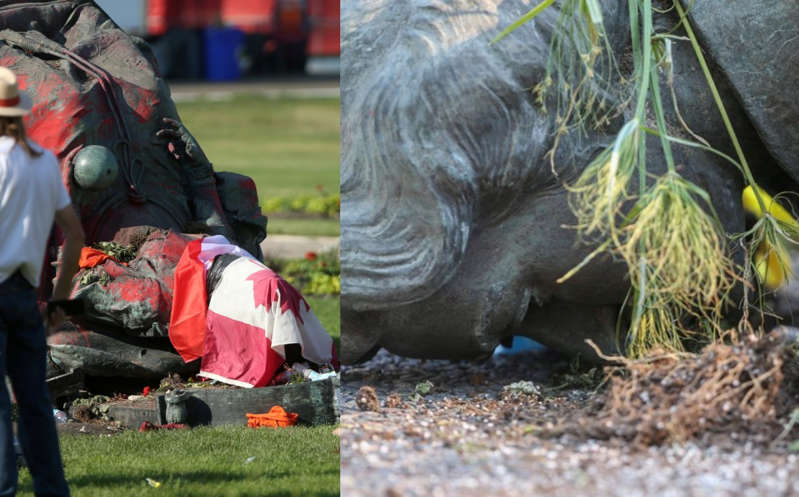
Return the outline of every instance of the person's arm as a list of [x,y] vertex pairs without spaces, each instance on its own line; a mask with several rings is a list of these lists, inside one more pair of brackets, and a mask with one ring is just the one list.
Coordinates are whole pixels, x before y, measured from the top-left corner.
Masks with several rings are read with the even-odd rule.
[[78,269],[78,263],[81,251],[84,245],[84,233],[80,221],[71,204],[66,207],[55,212],[55,220],[65,237],[65,242],[62,253],[60,270],[58,274],[53,293],[52,298],[56,300],[68,299],[71,289],[72,280]]

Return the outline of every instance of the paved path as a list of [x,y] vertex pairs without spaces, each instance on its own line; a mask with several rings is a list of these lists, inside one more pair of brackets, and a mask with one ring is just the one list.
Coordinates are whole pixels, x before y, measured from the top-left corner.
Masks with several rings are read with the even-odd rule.
[[169,83],[173,100],[177,102],[195,100],[199,98],[206,98],[212,100],[228,100],[235,94],[243,94],[260,95],[270,98],[339,98],[339,81],[334,79],[329,80],[311,79],[283,80],[260,79],[262,80],[246,80],[234,82],[213,83],[205,82],[189,82],[185,83],[173,82]]
[[261,243],[261,248],[266,259],[273,258],[303,258],[307,252],[313,252],[322,253],[339,248],[339,237],[311,236],[285,235],[268,235],[266,239]]

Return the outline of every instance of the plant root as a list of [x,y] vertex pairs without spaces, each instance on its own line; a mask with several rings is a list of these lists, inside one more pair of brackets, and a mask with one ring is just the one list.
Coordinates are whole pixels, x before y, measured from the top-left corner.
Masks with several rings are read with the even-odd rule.
[[779,329],[759,337],[751,335],[739,340],[732,331],[726,343],[710,344],[699,354],[681,354],[664,351],[654,351],[646,358],[634,360],[618,356],[603,358],[616,364],[607,368],[608,386],[599,401],[598,411],[589,417],[582,413],[553,430],[552,435],[567,433],[601,439],[618,438],[646,446],[685,441],[698,438],[705,433],[732,432],[743,427],[768,425],[779,426],[777,420],[798,406],[799,401],[791,390],[799,380],[799,372],[793,350]]

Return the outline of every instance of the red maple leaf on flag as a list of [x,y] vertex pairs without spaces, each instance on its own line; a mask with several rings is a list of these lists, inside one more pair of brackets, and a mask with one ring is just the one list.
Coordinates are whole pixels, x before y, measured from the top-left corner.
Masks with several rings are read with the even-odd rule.
[[269,311],[272,307],[273,302],[279,301],[281,313],[290,310],[301,324],[305,324],[300,314],[300,303],[304,304],[306,312],[311,309],[302,296],[295,288],[276,273],[269,269],[264,269],[249,276],[246,280],[254,282],[254,298],[255,308],[262,304]]

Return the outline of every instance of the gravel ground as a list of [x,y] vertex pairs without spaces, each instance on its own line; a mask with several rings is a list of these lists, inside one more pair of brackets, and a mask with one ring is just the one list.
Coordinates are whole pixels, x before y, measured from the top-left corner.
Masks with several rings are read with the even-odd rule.
[[[405,359],[381,351],[369,363],[343,368],[341,434],[341,494],[346,497],[451,496],[528,496],[540,493],[550,496],[784,496],[799,495],[798,454],[788,452],[785,442],[769,447],[770,438],[759,432],[723,434],[684,444],[655,447],[638,447],[619,440],[598,441],[568,435],[552,438],[538,436],[573,411],[586,407],[594,397],[589,389],[552,387],[563,382],[567,365],[555,356],[541,352],[514,356],[495,357],[483,364]],[[502,388],[517,381],[533,381],[544,395],[510,394]],[[373,387],[376,398],[369,395],[369,389],[360,390],[363,386]],[[361,410],[360,405],[380,411]]]

